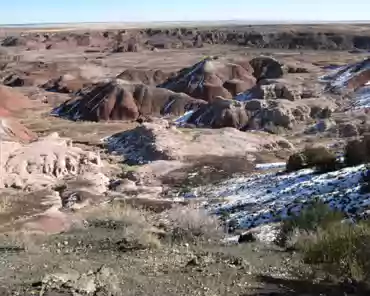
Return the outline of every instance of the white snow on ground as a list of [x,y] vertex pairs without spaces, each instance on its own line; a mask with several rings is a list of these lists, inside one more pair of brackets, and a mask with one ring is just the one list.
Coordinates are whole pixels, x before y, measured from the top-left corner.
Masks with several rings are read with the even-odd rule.
[[[327,74],[319,78],[319,81],[326,83],[326,91],[337,91],[341,92],[347,88],[349,82],[353,78],[370,69],[370,59],[367,59],[360,62],[346,65],[338,68],[331,71]],[[370,81],[365,82],[363,86],[353,93],[353,100],[352,107],[355,109],[370,108]]]
[[193,114],[194,114],[195,110],[191,110],[186,112],[185,111],[184,115],[181,116],[174,121],[176,125],[181,126],[185,125]]
[[356,99],[353,104],[354,109],[369,108],[370,108],[370,82],[368,82],[365,86],[361,88],[357,91],[355,92],[354,96]]
[[247,92],[240,93],[236,95],[233,99],[237,101],[244,102],[252,99],[253,97],[253,93],[249,91],[245,91]]
[[274,168],[281,168],[286,166],[286,162],[278,162],[274,163],[270,163],[256,164],[255,168],[259,170],[266,170]]
[[370,205],[370,194],[360,194],[360,186],[359,182],[363,171],[365,170],[365,166],[361,166],[345,168],[338,171],[322,174],[317,174],[312,169],[307,169],[291,173],[286,173],[256,174],[249,177],[238,177],[230,179],[221,183],[200,189],[200,194],[206,197],[223,198],[224,202],[217,204],[209,204],[207,207],[211,213],[219,214],[226,211],[230,214],[229,219],[238,221],[240,226],[247,229],[256,227],[262,225],[280,221],[288,217],[292,214],[297,214],[308,201],[318,197],[333,208],[338,209],[349,214],[360,214],[368,209]]

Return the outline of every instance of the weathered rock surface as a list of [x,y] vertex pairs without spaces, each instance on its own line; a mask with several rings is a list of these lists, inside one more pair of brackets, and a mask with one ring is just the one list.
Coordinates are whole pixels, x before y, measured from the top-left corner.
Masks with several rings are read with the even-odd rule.
[[253,74],[258,80],[263,79],[273,79],[282,77],[284,73],[283,71],[282,64],[275,59],[270,57],[256,57],[250,61],[250,64],[254,70]]
[[0,109],[0,141],[6,141],[25,142],[29,142],[38,139],[36,135],[14,119],[10,117],[10,114],[4,109]]
[[115,77],[122,80],[129,81],[133,83],[149,85],[154,86],[162,83],[165,81],[170,77],[176,75],[175,73],[169,72],[165,72],[161,70],[152,70],[132,69],[128,69]]
[[0,108],[2,108],[12,112],[15,111],[20,111],[20,110],[29,108],[33,105],[32,104],[28,98],[21,93],[14,89],[10,87],[0,85]]
[[177,124],[186,126],[188,124],[200,127],[211,127],[215,128],[230,127],[234,127],[238,129],[247,130],[263,129],[267,127],[276,126],[291,129],[296,123],[305,121],[310,118],[311,108],[300,102],[298,103],[283,99],[279,100],[253,100],[242,102],[217,98],[212,102],[201,106],[189,112],[177,120]]
[[184,132],[169,124],[164,120],[162,124],[156,123],[145,123],[133,130],[117,134],[105,139],[109,150],[124,155],[127,162],[135,164],[145,163],[157,160],[183,160],[201,158],[207,156],[245,156],[249,153],[257,152],[262,150],[287,149],[292,149],[293,146],[288,141],[281,137],[267,134],[262,132],[260,133],[241,132],[235,129],[231,128],[208,130],[195,130],[191,132]]
[[92,152],[85,151],[77,147],[73,147],[71,140],[64,138],[60,138],[56,133],[28,144],[22,144],[14,142],[3,141],[0,143],[2,152],[0,169],[1,171],[0,188],[7,187],[12,187],[22,189],[39,189],[52,186],[59,181],[72,176],[84,176],[95,184],[95,192],[105,192],[109,180],[101,171],[102,164],[99,155]]
[[59,78],[49,80],[49,81],[41,86],[43,88],[48,91],[56,92],[61,93],[74,93],[86,86],[86,85],[91,84],[91,82],[81,77],[76,77],[72,75],[66,75],[68,74],[57,77]]

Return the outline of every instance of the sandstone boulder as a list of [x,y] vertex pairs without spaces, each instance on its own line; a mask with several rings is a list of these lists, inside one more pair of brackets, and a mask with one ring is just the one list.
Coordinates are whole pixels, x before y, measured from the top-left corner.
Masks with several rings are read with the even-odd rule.
[[258,79],[256,80],[265,79],[273,79],[282,77],[284,73],[283,69],[283,65],[278,61],[275,59],[271,57],[266,57],[260,56],[262,57],[257,57],[251,60],[250,63],[254,70],[253,75]]

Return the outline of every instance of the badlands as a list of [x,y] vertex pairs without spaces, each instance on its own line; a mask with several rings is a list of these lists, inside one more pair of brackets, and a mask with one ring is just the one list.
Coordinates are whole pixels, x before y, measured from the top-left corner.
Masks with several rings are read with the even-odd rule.
[[[349,257],[361,254],[359,250],[345,252],[347,261],[326,256],[324,261],[307,260],[309,252],[300,245],[305,238],[313,246],[330,232],[322,225],[315,227],[303,226],[296,221],[323,221],[320,215],[341,216],[337,229],[350,232],[350,246],[357,246],[354,237],[361,230],[360,242],[370,243],[370,232],[365,226],[370,204],[370,176],[367,164],[370,160],[370,57],[370,26],[365,24],[313,25],[238,25],[210,26],[188,24],[182,27],[92,28],[77,27],[73,30],[8,28],[0,32],[0,295],[270,295],[369,295],[370,274],[369,257]],[[283,233],[291,221],[295,221],[294,233]],[[340,276],[331,269],[338,262]]]

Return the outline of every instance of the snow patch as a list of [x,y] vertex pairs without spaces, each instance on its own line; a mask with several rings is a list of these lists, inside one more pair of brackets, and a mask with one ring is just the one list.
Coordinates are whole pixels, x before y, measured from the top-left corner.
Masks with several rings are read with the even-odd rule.
[[356,215],[367,211],[370,204],[370,194],[361,194],[360,190],[361,186],[359,182],[365,169],[364,165],[359,166],[346,168],[333,172],[322,174],[318,174],[311,169],[307,169],[296,172],[288,173],[284,173],[257,174],[247,177],[236,177],[215,185],[203,187],[199,190],[199,194],[208,197],[219,197],[225,201],[218,204],[209,204],[207,207],[211,213],[220,214],[226,211],[230,214],[229,219],[237,221],[240,227],[249,229],[279,221],[286,219],[292,215],[300,212],[303,206],[317,197],[327,204],[331,207],[342,211],[350,215]]
[[284,167],[286,166],[286,162],[278,162],[274,163],[268,163],[260,164],[256,164],[255,168],[261,170],[266,170],[274,168],[279,168]]

